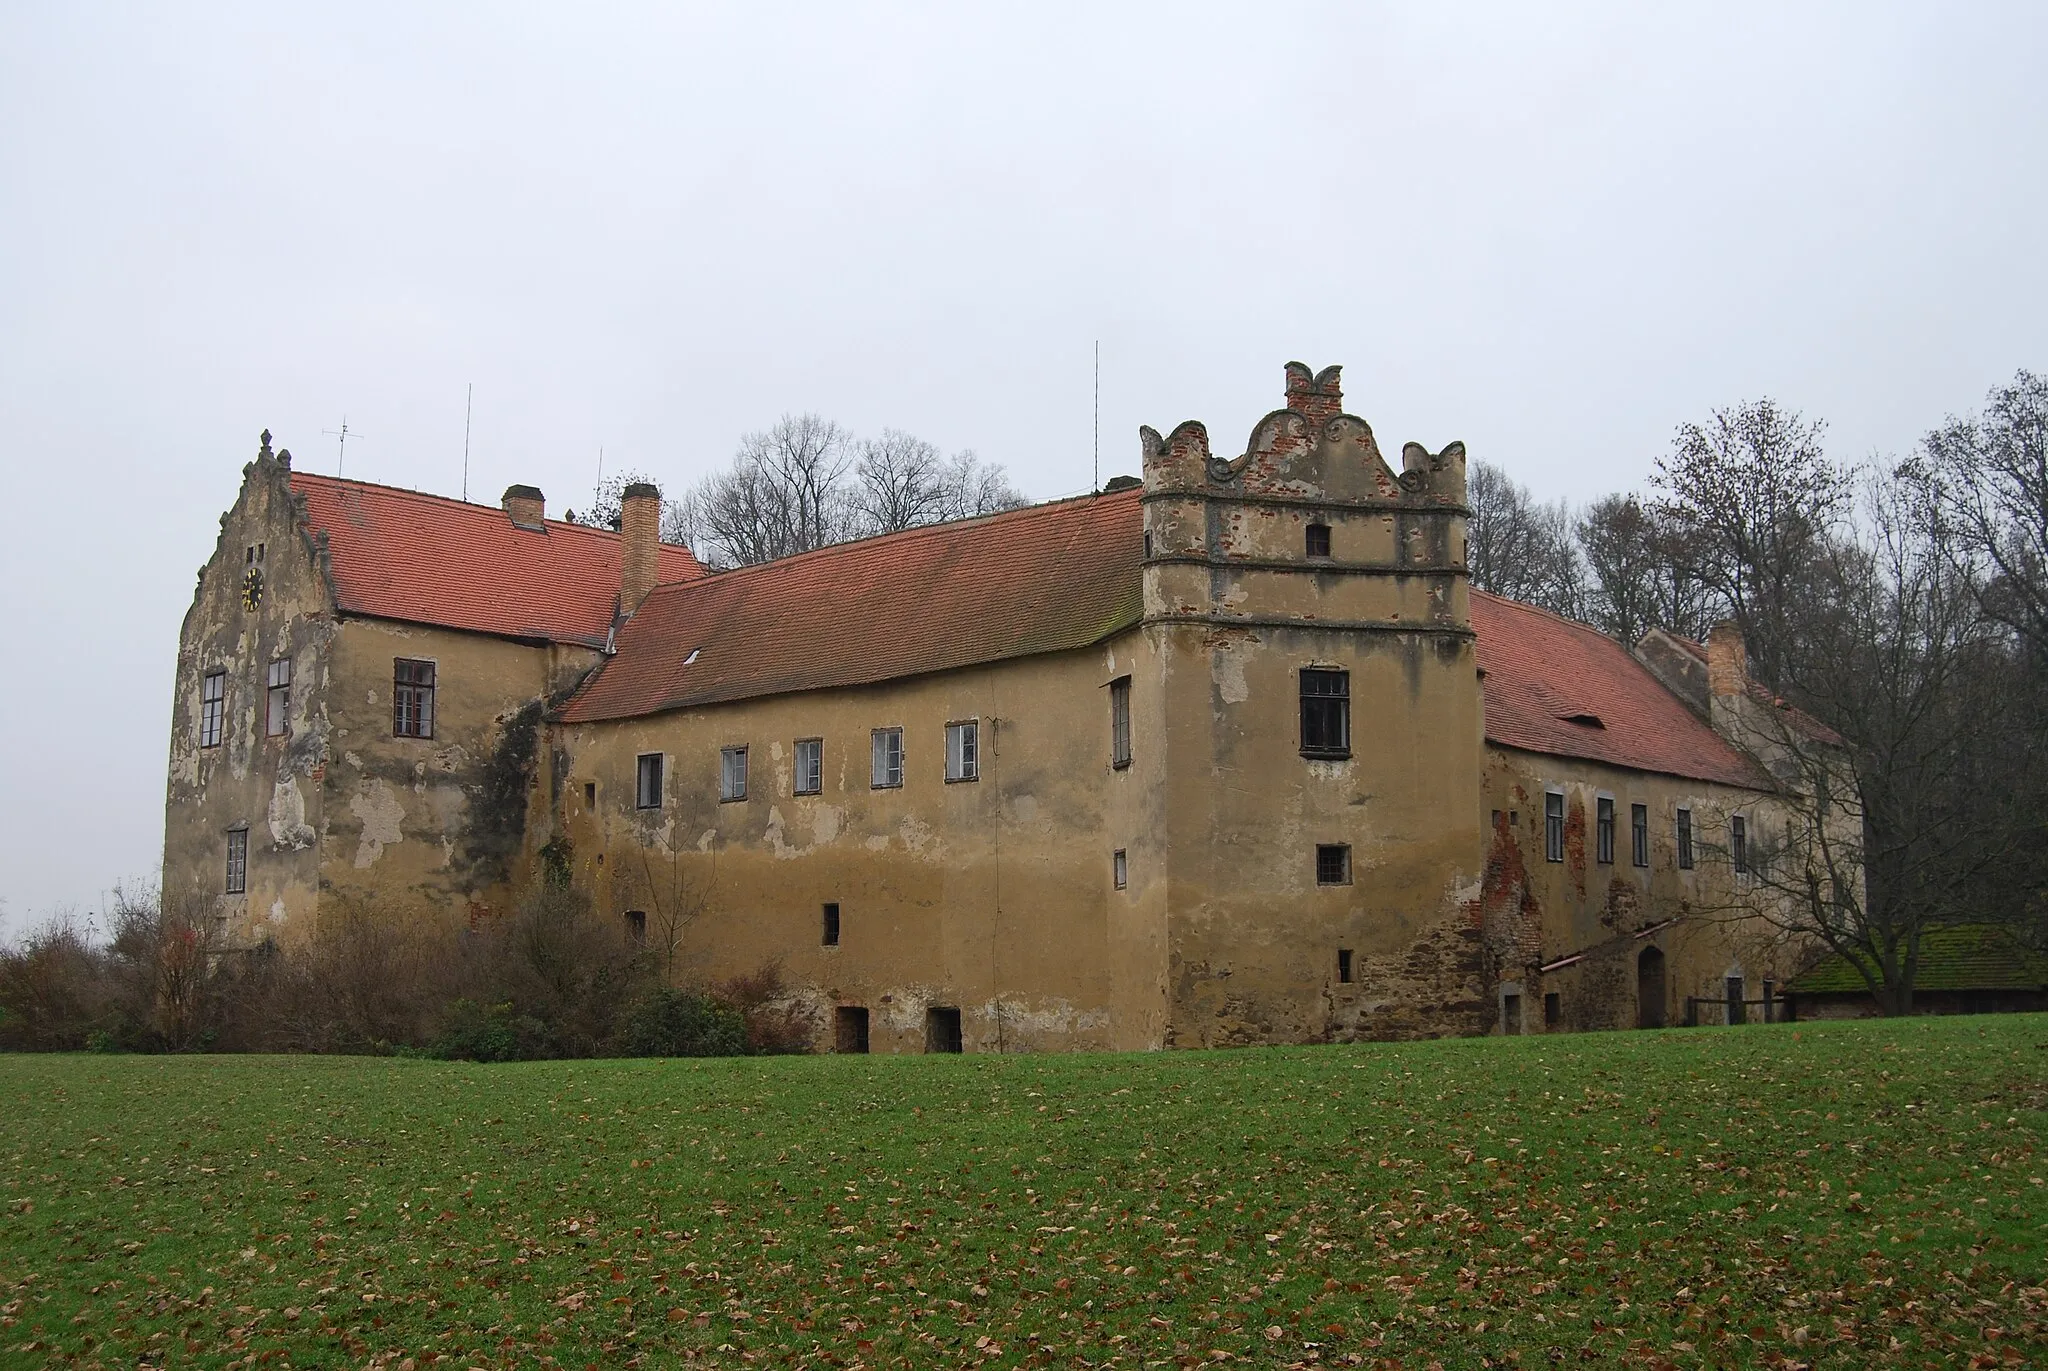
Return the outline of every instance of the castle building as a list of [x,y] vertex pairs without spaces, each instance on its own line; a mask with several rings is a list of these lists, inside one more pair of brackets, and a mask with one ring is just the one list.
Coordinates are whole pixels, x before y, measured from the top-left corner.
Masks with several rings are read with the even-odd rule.
[[1755,745],[1740,638],[1721,632],[1705,647],[1662,634],[1635,653],[1587,626],[1470,589],[1465,562],[1465,450],[1407,445],[1394,471],[1364,421],[1342,412],[1338,372],[1288,365],[1285,405],[1257,423],[1243,456],[1217,459],[1200,423],[1142,435],[1143,476],[1082,497],[859,541],[718,574],[658,539],[659,491],[630,487],[618,534],[546,519],[539,491],[515,485],[499,509],[293,471],[264,435],[180,636],[166,825],[165,898],[199,902],[238,941],[301,941],[342,901],[397,919],[485,918],[508,911],[547,866],[581,884],[629,930],[667,929],[679,979],[715,980],[777,964],[825,1051],[1128,1049],[1664,1025],[1695,1000],[1739,1002],[1794,971],[1792,950],[1744,908],[1744,837],[1780,824],[1784,784]]

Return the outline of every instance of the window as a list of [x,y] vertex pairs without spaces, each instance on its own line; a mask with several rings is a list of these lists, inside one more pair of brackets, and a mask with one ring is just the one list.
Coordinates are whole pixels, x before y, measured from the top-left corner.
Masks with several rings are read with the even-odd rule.
[[1316,849],[1316,880],[1319,885],[1347,885],[1351,882],[1350,853],[1349,845],[1318,845]]
[[826,902],[822,907],[821,946],[835,947],[839,945],[841,928],[840,905],[836,902]]
[[1123,677],[1111,682],[1109,686],[1112,740],[1112,767],[1120,769],[1130,766],[1132,758],[1130,705],[1131,678]]
[[1306,756],[1343,758],[1350,756],[1348,671],[1306,668],[1300,671],[1301,752]]
[[1545,795],[1545,845],[1546,861],[1554,863],[1563,862],[1565,853],[1565,797],[1561,792],[1551,791]]
[[435,682],[436,676],[434,662],[398,659],[394,662],[394,736],[428,739],[433,738]]
[[1647,868],[1649,864],[1648,806],[1644,804],[1631,804],[1632,865],[1639,868]]
[[1677,863],[1679,869],[1692,869],[1694,865],[1692,815],[1689,808],[1678,808],[1676,812]]
[[1337,955],[1337,971],[1339,983],[1349,984],[1354,982],[1353,951],[1347,948],[1339,948]]
[[1561,1022],[1561,993],[1553,991],[1544,995],[1544,1021],[1546,1028],[1556,1028]]
[[818,794],[822,792],[822,740],[818,738],[799,739],[795,743],[795,762],[794,793],[799,795]]
[[951,723],[946,726],[946,752],[945,779],[949,782],[974,781],[978,775],[978,721],[964,721]]
[[625,914],[626,933],[630,944],[635,947],[644,947],[646,943],[647,927],[647,916],[644,911],[632,910]]
[[1331,531],[1328,525],[1313,523],[1306,527],[1306,555],[1313,558],[1331,556]]
[[292,676],[292,664],[290,658],[281,658],[271,662],[268,667],[266,705],[266,735],[275,737],[287,734],[289,721],[290,688]]
[[1596,861],[1600,864],[1613,864],[1615,857],[1615,828],[1616,824],[1615,803],[1612,797],[1602,796],[1596,799]]
[[1115,889],[1126,889],[1128,882],[1128,870],[1126,849],[1116,849],[1113,854],[1113,883]]
[[232,894],[245,893],[247,888],[247,829],[234,829],[227,833],[225,893]]
[[1502,1008],[1503,1032],[1508,1035],[1520,1035],[1522,1031],[1521,994],[1512,992],[1502,995]]
[[725,747],[721,751],[720,786],[720,798],[722,802],[744,801],[747,797],[748,775],[747,748],[743,746]]
[[1731,819],[1731,854],[1734,871],[1739,874],[1746,874],[1749,870],[1747,844],[1746,821],[1742,816],[1736,816]]
[[643,809],[659,809],[663,803],[664,758],[662,753],[640,754],[637,760],[636,807]]
[[597,788],[595,782],[586,782],[583,787],[586,808],[594,811],[596,804],[596,794]]
[[926,1010],[926,1052],[960,1054],[963,1050],[961,1015],[959,1008],[933,1007]]
[[864,1054],[869,1052],[869,1011],[866,1007],[850,1006],[840,1006],[835,1009],[835,1047],[839,1053]]
[[904,763],[902,728],[874,729],[872,736],[871,788],[895,788],[903,785]]
[[208,672],[203,680],[199,743],[202,748],[212,748],[221,745],[224,719],[225,670]]

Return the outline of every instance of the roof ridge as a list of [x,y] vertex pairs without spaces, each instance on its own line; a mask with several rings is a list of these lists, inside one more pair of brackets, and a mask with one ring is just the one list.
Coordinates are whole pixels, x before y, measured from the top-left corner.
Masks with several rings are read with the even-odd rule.
[[1502,605],[1544,616],[1571,628],[1589,633],[1604,641],[1617,644],[1627,651],[1627,646],[1605,633],[1596,626],[1533,603],[1505,596],[1476,587],[1471,587],[1471,594],[1485,597]]
[[[305,479],[327,485],[389,492],[418,499],[430,500],[486,514],[503,514],[502,506],[476,502],[435,492],[395,486],[389,484],[294,470],[291,474],[291,480]],[[616,540],[622,536],[619,531],[578,521],[543,517],[545,525]],[[687,544],[661,542],[660,546],[688,549]]]

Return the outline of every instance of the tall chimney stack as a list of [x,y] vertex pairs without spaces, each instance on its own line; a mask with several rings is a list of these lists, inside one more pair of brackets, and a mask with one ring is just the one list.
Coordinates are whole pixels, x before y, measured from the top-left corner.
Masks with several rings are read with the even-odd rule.
[[1746,643],[1739,627],[1734,620],[1723,620],[1715,625],[1709,636],[1707,646],[1709,692],[1712,697],[1718,698],[1745,695],[1748,689],[1748,677]]
[[515,484],[506,488],[502,498],[503,507],[514,526],[541,531],[545,526],[545,499],[541,490],[531,485]]
[[655,584],[657,578],[661,496],[658,486],[646,483],[635,483],[626,487],[622,495],[621,536],[621,580],[618,609],[621,618],[630,617],[639,607]]

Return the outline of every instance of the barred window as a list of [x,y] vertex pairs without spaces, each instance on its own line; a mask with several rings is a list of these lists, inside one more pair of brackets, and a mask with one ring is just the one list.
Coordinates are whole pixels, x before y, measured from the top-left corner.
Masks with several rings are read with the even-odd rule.
[[1601,796],[1596,799],[1596,861],[1600,864],[1612,864],[1615,859],[1615,829],[1616,825],[1615,802],[1612,797]]
[[1545,795],[1545,853],[1547,862],[1559,863],[1565,859],[1565,797],[1561,792],[1551,791]]
[[721,749],[720,788],[720,800],[727,802],[746,800],[748,791],[748,749],[744,746],[734,746]]
[[822,741],[819,737],[795,740],[795,771],[793,785],[794,793],[799,795],[818,794],[822,792]]
[[664,755],[660,753],[640,754],[637,759],[636,806],[642,809],[656,809],[662,807],[664,786]]
[[290,658],[281,658],[271,662],[268,669],[266,697],[266,736],[280,736],[288,732],[292,664]]
[[946,725],[946,762],[945,779],[949,782],[972,781],[978,778],[978,721],[961,721]]
[[225,670],[217,670],[206,674],[203,680],[199,738],[201,748],[212,748],[221,745],[224,721]]
[[1679,808],[1676,813],[1677,864],[1680,869],[1692,869],[1694,865],[1692,814],[1689,808]]
[[394,665],[394,736],[428,739],[433,737],[436,678],[435,664],[429,661],[396,659]]
[[904,762],[902,728],[894,727],[873,730],[872,738],[871,787],[876,788],[894,788],[903,786]]
[[1318,885],[1345,885],[1351,882],[1350,849],[1348,845],[1325,844],[1316,846],[1316,877]]
[[1300,746],[1303,754],[1312,757],[1348,757],[1350,753],[1348,671],[1305,668],[1300,671]]
[[227,832],[226,868],[224,889],[227,894],[245,893],[247,888],[247,829],[234,829]]
[[1331,556],[1331,531],[1329,526],[1314,522],[1306,527],[1306,555],[1313,558],[1326,558]]
[[1112,742],[1112,767],[1120,769],[1130,766],[1132,758],[1131,727],[1131,678],[1127,676],[1111,682],[1109,688]]

